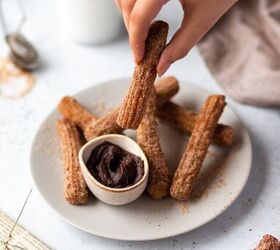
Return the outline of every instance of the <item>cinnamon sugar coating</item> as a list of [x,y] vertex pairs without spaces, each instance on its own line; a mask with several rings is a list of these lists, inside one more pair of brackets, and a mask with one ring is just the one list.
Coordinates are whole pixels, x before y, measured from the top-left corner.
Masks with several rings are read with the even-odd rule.
[[180,161],[178,168],[175,173],[172,183],[170,191],[171,196],[177,200],[188,200],[191,193],[193,184],[197,178],[202,165],[206,155],[209,146],[210,146],[214,132],[225,105],[225,97],[221,95],[213,95],[208,97],[203,106],[199,114],[194,127],[188,143],[184,153]]
[[61,147],[63,153],[64,173],[64,195],[66,200],[71,204],[77,205],[86,203],[88,199],[88,193],[87,186],[83,177],[78,159],[78,154],[81,147],[82,143],[79,132],[77,128],[73,123],[66,119],[62,119],[57,122],[56,126],[60,141]]
[[149,165],[149,175],[147,187],[147,191],[150,196],[155,199],[160,199],[165,197],[168,195],[170,182],[169,177],[169,170],[166,163],[164,154],[162,151],[159,138],[157,134],[157,123],[155,115],[156,109],[156,94],[152,90],[144,116],[137,130],[137,142],[141,147],[148,159]]
[[125,129],[136,129],[141,121],[145,111],[149,96],[152,90],[153,85],[156,77],[156,67],[159,61],[162,52],[165,46],[167,37],[168,29],[168,24],[162,21],[155,21],[150,27],[146,41],[145,48],[144,56],[141,62],[135,66],[133,74],[132,79],[128,92],[120,109],[119,114],[117,118],[117,124],[121,127]]

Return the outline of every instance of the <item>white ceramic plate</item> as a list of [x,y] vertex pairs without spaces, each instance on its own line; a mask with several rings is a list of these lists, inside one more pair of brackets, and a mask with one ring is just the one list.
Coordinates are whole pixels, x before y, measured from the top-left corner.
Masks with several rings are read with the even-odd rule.
[[[59,144],[55,129],[55,122],[60,116],[55,109],[46,119],[41,126],[35,137],[31,151],[31,171],[35,185],[44,199],[60,216],[73,225],[83,230],[93,234],[109,238],[123,240],[151,240],[164,238],[188,232],[208,222],[216,217],[232,204],[244,187],[250,173],[252,154],[251,142],[247,131],[238,117],[231,108],[227,106],[219,122],[230,125],[234,128],[235,136],[234,145],[228,149],[223,149],[211,145],[201,172],[200,180],[196,186],[196,198],[188,202],[179,202],[169,199],[154,201],[144,194],[137,200],[127,205],[119,206],[113,206],[107,205],[92,197],[89,203],[83,206],[74,206],[67,203],[63,197],[63,168],[60,156]],[[106,110],[120,104],[127,90],[129,79],[112,80],[86,89],[75,95],[77,99],[91,110],[95,115],[101,115],[105,104]],[[186,144],[188,137],[177,132],[164,125],[160,125],[159,132],[162,146],[170,168],[174,170],[178,163],[181,154]],[[180,84],[180,91],[174,99],[175,103],[198,110],[209,92],[196,86],[184,82]]]

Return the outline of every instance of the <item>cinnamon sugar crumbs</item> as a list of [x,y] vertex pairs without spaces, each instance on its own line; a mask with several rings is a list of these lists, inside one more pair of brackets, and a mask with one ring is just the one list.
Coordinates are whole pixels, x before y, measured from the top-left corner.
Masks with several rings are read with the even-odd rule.
[[217,187],[221,188],[225,186],[226,186],[226,184],[225,180],[221,178],[222,179],[219,179],[217,183]]
[[210,193],[214,192],[218,189],[223,187],[226,186],[226,182],[223,178],[223,169],[225,165],[224,162],[225,164],[226,157],[225,157],[214,164],[202,170],[198,177],[198,178],[194,185],[191,196],[190,200],[197,200],[203,197],[203,198],[207,198],[208,197]]
[[186,202],[184,202],[183,204],[182,202],[181,208],[181,212],[182,214],[186,214],[189,213],[189,208]]
[[35,83],[35,80],[32,74],[19,68],[8,58],[0,58],[0,97],[2,97],[10,99],[17,99],[22,97],[29,93],[32,89]]
[[112,108],[107,107],[103,101],[100,101],[100,102],[93,104],[92,109],[97,111],[97,113],[104,114],[108,113],[114,110],[114,108],[110,107]]

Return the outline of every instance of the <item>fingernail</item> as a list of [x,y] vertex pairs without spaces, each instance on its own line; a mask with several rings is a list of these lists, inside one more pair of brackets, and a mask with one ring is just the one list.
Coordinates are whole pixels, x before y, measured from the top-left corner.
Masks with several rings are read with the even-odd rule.
[[167,71],[171,64],[167,64],[165,65],[158,70],[158,76],[161,77],[163,76],[166,71]]

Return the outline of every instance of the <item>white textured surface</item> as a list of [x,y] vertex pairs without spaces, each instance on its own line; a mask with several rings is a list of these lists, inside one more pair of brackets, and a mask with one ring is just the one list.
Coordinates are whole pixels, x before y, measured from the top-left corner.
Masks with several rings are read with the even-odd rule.
[[[85,47],[71,43],[60,35],[55,14],[55,1],[29,0],[26,3],[29,15],[24,31],[37,46],[40,52],[43,63],[42,69],[36,73],[37,83],[33,91],[24,98],[12,101],[0,99],[0,169],[1,173],[0,190],[0,209],[15,219],[31,185],[29,173],[29,150],[33,135],[40,123],[50,110],[54,107],[61,96],[73,93],[83,88],[102,81],[131,75],[133,63],[125,35],[114,43],[99,47]],[[175,249],[253,249],[264,233],[271,233],[280,238],[280,187],[279,183],[280,167],[280,147],[279,130],[280,116],[279,109],[271,109],[257,108],[241,105],[229,100],[232,105],[242,118],[252,137],[254,155],[252,172],[248,183],[240,197],[226,212],[210,223],[190,233],[177,237],[159,241],[145,242],[127,242],[108,240],[93,236],[74,228],[63,221],[50,209],[35,191],[32,195],[20,222],[25,227],[54,249]],[[221,91],[209,73],[197,51],[193,50],[188,57],[175,64],[168,73],[183,79],[212,90]],[[177,4],[173,2],[164,10],[162,15],[171,25],[172,30],[178,25],[180,14],[176,16]],[[12,0],[3,0],[7,3],[9,19],[13,16]],[[0,46],[0,56],[6,55],[2,40]]]

